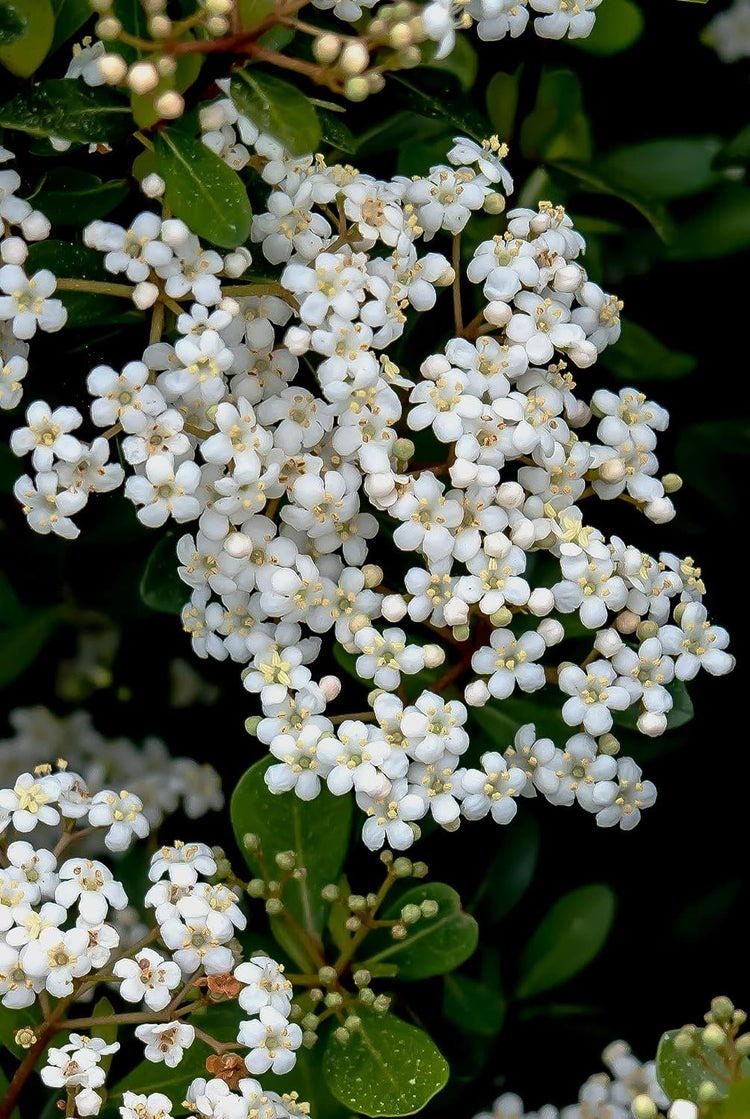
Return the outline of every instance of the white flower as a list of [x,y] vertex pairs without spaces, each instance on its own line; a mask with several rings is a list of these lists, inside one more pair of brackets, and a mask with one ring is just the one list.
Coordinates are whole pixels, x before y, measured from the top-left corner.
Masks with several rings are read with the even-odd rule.
[[616,682],[618,678],[614,669],[606,660],[596,660],[584,670],[576,665],[567,665],[559,672],[559,688],[570,697],[563,706],[562,714],[566,723],[571,726],[582,725],[589,734],[595,736],[608,732],[612,726],[612,710],[624,710],[631,704],[631,697],[626,688]]
[[333,734],[323,736],[318,744],[317,756],[327,769],[326,781],[331,792],[338,796],[353,789],[376,795],[390,786],[389,777],[402,776],[406,773],[406,757],[401,757],[402,765],[397,765],[399,754],[393,760],[393,750],[379,730],[357,720],[344,720]]
[[43,897],[52,898],[58,880],[56,872],[57,861],[52,852],[44,849],[35,849],[29,842],[18,840],[8,846],[6,854],[10,866],[19,877],[21,882],[25,901],[36,906]]
[[15,408],[21,400],[23,392],[22,382],[28,371],[28,363],[25,357],[18,355],[6,355],[3,348],[0,352],[0,409],[11,410]]
[[13,788],[0,789],[0,833],[10,822],[17,831],[26,833],[32,831],[38,823],[52,825],[57,824],[61,816],[55,806],[60,789],[56,776],[48,775],[37,777],[27,772],[18,777]]
[[616,781],[607,781],[597,785],[593,793],[594,810],[598,809],[595,820],[600,827],[611,827],[618,824],[622,830],[632,830],[640,821],[642,809],[650,807],[655,803],[657,795],[656,786],[650,781],[642,781],[642,772],[632,759],[625,757],[617,761]]
[[72,1049],[69,1044],[61,1048],[50,1048],[46,1055],[46,1063],[40,1070],[40,1077],[46,1086],[59,1089],[64,1088],[74,1096],[76,1113],[82,1116],[95,1115],[99,1113],[104,1099],[94,1089],[102,1087],[105,1081],[105,1071],[99,1066],[100,1054],[91,1047]]
[[555,772],[554,760],[557,752],[553,741],[548,738],[537,738],[535,724],[530,723],[520,726],[514,737],[513,744],[505,749],[503,755],[508,765],[521,769],[527,778],[522,791],[523,797],[535,797],[537,789],[544,794],[555,792],[559,785],[559,777]]
[[162,526],[171,515],[179,524],[195,518],[200,514],[200,503],[195,494],[201,479],[200,469],[194,461],[183,462],[175,469],[170,456],[161,454],[152,456],[145,462],[144,475],[131,476],[126,480],[125,493],[135,504],[141,506],[137,511],[138,520],[152,528]]
[[508,824],[517,812],[516,798],[521,794],[526,783],[526,777],[522,769],[513,766],[509,767],[501,754],[491,751],[482,755],[480,762],[482,769],[467,769],[461,773],[461,782],[463,797],[461,808],[462,813],[468,820],[478,820],[490,813],[497,824]]
[[419,830],[414,822],[425,815],[427,808],[423,798],[409,791],[406,777],[393,781],[389,791],[377,797],[359,791],[356,797],[357,803],[365,812],[367,817],[362,830],[362,837],[365,844],[370,850],[378,850],[387,842],[388,846],[396,850],[404,850],[411,846]]
[[29,279],[20,266],[8,264],[0,267],[0,291],[6,294],[0,297],[0,320],[11,320],[13,335],[18,339],[24,340],[33,337],[38,327],[45,332],[56,332],[63,327],[67,319],[67,313],[60,299],[49,299],[56,288],[56,278],[49,270],[40,270]]
[[420,762],[414,762],[409,766],[408,777],[410,793],[417,795],[423,800],[426,809],[438,824],[450,831],[454,830],[459,826],[461,809],[458,800],[462,795],[462,772],[454,772],[459,758],[447,752],[438,762],[427,764]]
[[509,698],[517,684],[521,691],[535,692],[545,685],[545,675],[543,666],[535,662],[546,653],[546,644],[542,636],[534,631],[527,631],[517,638],[510,629],[494,629],[490,636],[490,646],[483,646],[472,655],[472,668],[477,674],[490,675],[487,686],[491,695],[498,699]]
[[454,147],[448,151],[447,157],[452,164],[461,166],[476,163],[480,172],[489,183],[499,183],[506,194],[512,193],[513,187],[512,178],[501,162],[508,154],[508,147],[495,135],[480,144],[473,140],[463,137],[454,137]]
[[268,957],[261,955],[252,957],[235,968],[234,976],[244,985],[238,996],[239,1005],[249,1014],[255,1015],[265,1006],[270,1006],[284,1017],[288,1017],[291,1006],[292,985],[284,976],[282,967]]
[[84,230],[84,244],[105,253],[104,266],[107,271],[116,275],[123,273],[132,283],[137,284],[148,280],[153,267],[166,265],[172,258],[172,249],[159,239],[162,227],[161,217],[145,210],[135,218],[129,229],[107,222],[97,220],[89,224]]
[[595,20],[594,10],[602,0],[579,0],[572,5],[566,0],[529,0],[533,9],[543,15],[534,21],[534,29],[537,35],[551,39],[560,39],[567,35],[571,39],[587,37],[592,31]]
[[167,1067],[174,1068],[181,1062],[185,1050],[191,1046],[195,1037],[194,1027],[184,1022],[167,1022],[156,1024],[144,1024],[136,1026],[135,1035],[145,1044],[144,1055],[145,1059],[157,1063],[163,1061]]
[[400,682],[402,672],[406,674],[414,674],[422,670],[425,664],[425,657],[423,647],[416,645],[409,645],[403,630],[395,627],[385,628],[381,634],[374,627],[368,626],[358,631],[354,637],[355,644],[361,653],[356,662],[357,674],[366,679],[372,679],[375,686],[388,691],[396,690]]
[[131,959],[123,959],[116,962],[112,970],[114,975],[121,980],[119,991],[122,998],[127,1002],[136,1003],[143,1001],[150,1010],[157,1011],[164,1010],[171,998],[170,992],[182,982],[182,974],[178,964],[164,959],[160,954],[145,947]]
[[149,383],[149,369],[143,362],[133,361],[125,365],[120,374],[110,367],[102,365],[96,367],[88,374],[87,385],[89,393],[96,398],[91,405],[91,419],[97,426],[108,428],[119,422],[125,432],[132,434],[142,434],[146,429],[150,418],[164,412],[166,407],[162,394],[155,386]]
[[430,763],[436,762],[447,753],[457,756],[463,754],[469,746],[469,736],[464,727],[468,714],[465,705],[457,700],[446,701],[429,691],[424,691],[414,706],[406,707],[401,720],[401,730],[408,743],[409,752],[421,762]]
[[85,924],[95,926],[100,924],[105,920],[110,906],[117,910],[125,908],[129,902],[122,884],[114,878],[110,870],[100,861],[81,858],[73,858],[65,861],[59,869],[60,882],[55,891],[55,902],[69,909],[77,903],[80,916]]
[[44,976],[30,976],[26,971],[21,961],[19,948],[7,943],[0,942],[0,1002],[10,1009],[22,1009],[31,1005],[35,1002],[37,994],[44,988]]
[[53,926],[42,929],[37,939],[31,941],[22,949],[21,958],[23,967],[31,978],[43,980],[47,991],[54,996],[60,998],[73,993],[73,980],[87,974],[91,969],[92,964],[88,954],[89,936],[87,929],[77,927],[65,932]]
[[706,608],[700,602],[690,602],[681,607],[679,626],[672,625],[662,626],[658,635],[665,652],[675,657],[674,673],[678,680],[692,680],[701,668],[713,675],[722,675],[731,671],[734,666],[734,657],[725,651],[730,636],[724,628],[712,625],[709,621]]
[[36,401],[28,407],[26,414],[27,426],[15,429],[12,433],[10,442],[12,451],[19,456],[33,452],[32,463],[35,470],[43,472],[52,470],[55,457],[68,462],[75,462],[81,454],[81,442],[69,432],[80,426],[82,419],[81,414],[74,408],[64,407],[53,410],[43,401]]
[[608,755],[597,755],[596,740],[583,732],[569,737],[563,750],[555,750],[549,768],[552,772],[548,777],[542,790],[551,804],[563,806],[572,805],[575,799],[586,811],[597,812],[596,794],[602,784],[611,781],[616,772],[617,764],[614,758]]
[[259,1008],[257,1019],[241,1022],[238,1037],[240,1043],[249,1047],[250,1051],[245,1058],[246,1067],[250,1073],[258,1074],[271,1071],[278,1076],[289,1072],[296,1062],[296,1051],[302,1043],[302,1031],[297,1024],[288,1022],[287,1018],[270,1004]]
[[161,937],[167,947],[172,950],[175,963],[179,966],[184,976],[190,976],[201,967],[209,974],[221,974],[231,970],[233,959],[231,950],[225,946],[234,934],[233,924],[225,915],[211,911],[208,906],[197,898],[188,897],[178,900],[177,907],[182,916],[167,919],[161,926]]
[[165,1095],[158,1092],[147,1094],[141,1094],[126,1090],[123,1094],[123,1102],[119,1109],[122,1119],[172,1119],[172,1101]]
[[299,798],[306,801],[314,799],[320,793],[320,779],[328,775],[330,765],[322,763],[317,751],[321,737],[330,734],[329,728],[309,723],[293,733],[275,735],[270,745],[270,753],[282,763],[270,766],[265,772],[264,779],[271,792],[279,794],[293,789]]
[[93,796],[88,813],[88,819],[91,826],[108,828],[104,838],[105,844],[110,851],[124,851],[130,846],[133,836],[144,838],[149,832],[149,825],[143,813],[143,804],[140,798],[123,789],[118,793],[105,788]]
[[13,490],[14,494],[21,504],[30,526],[36,532],[45,535],[51,532],[66,539],[75,539],[81,531],[70,518],[83,508],[87,500],[87,493],[82,490],[76,491],[65,489],[60,491],[58,474],[54,471],[39,473],[34,480],[28,475],[23,475],[15,482]]
[[193,886],[198,880],[199,875],[211,876],[216,873],[217,866],[210,848],[205,844],[197,842],[185,843],[178,841],[172,846],[164,846],[152,855],[148,878],[154,883],[168,874],[169,881],[179,886]]

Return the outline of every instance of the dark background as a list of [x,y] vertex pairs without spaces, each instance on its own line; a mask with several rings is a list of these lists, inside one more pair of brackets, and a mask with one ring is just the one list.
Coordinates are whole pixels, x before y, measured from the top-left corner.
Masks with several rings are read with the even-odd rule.
[[[554,898],[586,882],[609,882],[620,898],[614,931],[602,955],[585,973],[538,1001],[539,1013],[510,1008],[505,1028],[477,1065],[478,1042],[457,1040],[455,1028],[439,1024],[439,980],[421,992],[418,1014],[443,1044],[463,1081],[459,1101],[445,1093],[429,1114],[470,1116],[503,1089],[521,1092],[529,1107],[572,1102],[583,1078],[600,1069],[598,1055],[608,1041],[625,1036],[643,1059],[653,1056],[661,1030],[700,1018],[713,995],[726,992],[741,1005],[747,1000],[746,868],[748,603],[745,488],[748,468],[747,259],[740,236],[734,253],[718,259],[676,260],[627,204],[609,195],[580,196],[562,179],[570,211],[624,222],[625,235],[601,239],[595,253],[605,272],[591,275],[625,299],[625,315],[653,332],[667,346],[698,357],[691,376],[644,386],[672,414],[672,426],[661,442],[662,470],[673,469],[683,428],[713,420],[733,423],[709,444],[699,433],[682,438],[679,455],[690,462],[693,481],[677,495],[678,519],[659,530],[635,515],[618,529],[634,544],[692,555],[703,568],[712,617],[731,630],[738,663],[734,676],[717,680],[702,676],[691,688],[697,715],[692,723],[658,741],[646,773],[659,786],[658,802],[633,833],[596,829],[593,818],[577,809],[555,809],[540,800],[520,804],[541,824],[541,858],[531,890],[503,924],[483,934],[500,948],[501,975],[509,987],[520,950]],[[236,778],[258,755],[258,744],[244,734],[243,720],[255,710],[232,663],[197,662],[175,616],[151,612],[139,599],[139,582],[156,537],[138,527],[131,507],[119,498],[94,499],[80,541],[70,544],[31,535],[8,492],[19,466],[7,456],[1,459],[0,561],[22,601],[30,606],[65,602],[69,620],[31,668],[0,695],[0,720],[14,707],[44,702],[61,714],[72,707],[55,695],[56,663],[74,652],[76,629],[97,628],[99,612],[122,626],[122,642],[112,669],[112,684],[83,699],[101,733],[162,736],[173,752],[205,758],[221,769],[228,795]],[[483,45],[472,102],[483,111],[483,89],[498,65],[510,72],[523,60],[520,118],[531,110],[542,67],[569,67],[579,76],[597,151],[655,137],[714,134],[729,139],[748,122],[748,64],[723,65],[698,38],[715,5],[648,0],[645,34],[632,49],[604,60],[528,34],[516,42]],[[99,328],[34,340],[26,400],[42,396],[36,376],[52,402],[83,403],[85,373],[122,346],[110,331]],[[427,838],[416,852],[468,898],[505,834],[487,822]],[[219,703],[179,710],[168,703],[168,662],[181,655],[222,690]],[[348,113],[349,126],[358,133],[386,109],[401,109],[400,93],[391,87],[380,98]],[[670,206],[678,232],[710,202],[705,193]],[[377,876],[376,859],[356,848],[352,876],[366,889]],[[397,166],[397,152],[389,151],[361,164],[383,176]],[[520,185],[536,164],[513,151],[508,162]],[[586,374],[592,386],[612,381],[598,365]],[[3,432],[16,423],[2,414]],[[231,844],[220,820],[215,831]],[[135,343],[140,326],[127,330]]]

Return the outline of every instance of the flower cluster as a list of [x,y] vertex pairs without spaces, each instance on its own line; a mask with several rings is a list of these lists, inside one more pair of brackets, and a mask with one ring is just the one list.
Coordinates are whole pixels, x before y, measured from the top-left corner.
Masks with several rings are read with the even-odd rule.
[[[8,716],[15,735],[0,741],[0,781],[11,783],[20,769],[48,757],[65,757],[70,770],[80,775],[79,792],[83,806],[87,798],[100,794],[108,787],[119,790],[126,788],[140,801],[142,813],[152,830],[157,829],[166,817],[179,809],[190,819],[197,819],[207,812],[220,810],[224,803],[220,777],[212,766],[186,757],[172,757],[161,739],[149,737],[140,748],[131,740],[123,736],[108,740],[97,731],[86,711],[78,710],[67,716],[57,717],[47,707],[15,708]],[[101,833],[96,832],[86,841],[88,852],[101,847]]]
[[[592,500],[618,501],[660,525],[672,518],[676,475],[659,476],[656,443],[668,413],[633,387],[616,391],[586,386],[588,368],[619,335],[621,302],[589,279],[581,261],[585,242],[561,206],[503,210],[512,185],[497,136],[481,145],[462,137],[429,175],[383,181],[314,156],[293,157],[243,115],[224,81],[222,95],[199,112],[204,143],[267,192],[267,209],[255,213],[250,237],[279,280],[239,283],[252,258],[244,245],[226,255],[204,247],[182,220],[144,209],[128,228],[98,220],[84,229],[84,240],[151,321],[150,343],[120,368],[99,365],[87,372],[91,424],[103,432],[88,442],[78,436],[84,418],[76,409],[32,402],[10,445],[34,467],[15,484],[32,528],[73,538],[80,530],[71,517],[94,494],[123,484],[144,526],[198,522],[178,543],[179,574],[192,591],[182,619],[197,655],[240,663],[246,689],[259,698],[263,717],[249,724],[277,761],[266,773],[270,788],[312,799],[325,781],[335,796],[353,792],[366,817],[363,835],[369,847],[408,848],[428,812],[449,831],[465,819],[512,820],[518,796],[540,792],[554,804],[580,803],[603,826],[633,827],[657,794],[614,735],[622,718],[650,737],[666,731],[676,689],[703,669],[716,676],[732,669],[727,636],[707,615],[701,573],[690,558],[650,554],[593,526],[587,512]],[[350,716],[327,711],[342,687],[338,677],[312,678],[325,634],[360,679],[373,682],[367,711]],[[409,321],[452,300],[453,326],[427,355],[404,372],[395,362]],[[519,731],[509,748],[471,757],[467,705],[480,725],[504,706]],[[542,693],[559,729],[553,741],[516,713],[519,695]],[[498,232],[464,255],[462,233],[475,213],[495,214]],[[115,438],[129,471],[107,460]]]
[[658,1084],[654,1060],[643,1064],[635,1057],[626,1042],[618,1041],[609,1045],[601,1057],[609,1072],[591,1076],[580,1089],[578,1103],[559,1109],[551,1105],[545,1105],[533,1112],[525,1110],[522,1099],[514,1093],[506,1092],[496,1099],[491,1110],[481,1112],[474,1119],[586,1119],[595,1115],[615,1119],[640,1119],[643,1115],[655,1119],[669,1108],[668,1119],[698,1119],[698,1109],[685,1101],[678,1101],[672,1105]]
[[[106,849],[118,853],[150,831],[140,800],[129,791],[105,789],[91,797],[80,774],[47,766],[18,775],[11,787],[0,789],[0,1003],[13,1011],[39,1005],[41,1020],[30,1032],[46,1038],[69,1032],[68,1042],[50,1047],[40,1074],[45,1085],[65,1090],[76,1117],[99,1114],[105,1077],[102,1060],[120,1047],[71,1030],[119,1022],[117,1011],[100,1019],[100,1003],[90,1018],[78,1018],[73,1004],[89,1001],[98,984],[109,983],[126,1008],[122,1021],[133,1025],[146,1061],[176,1067],[197,1039],[220,1055],[244,1051],[231,1065],[232,1073],[212,1080],[194,1079],[186,1089],[195,1111],[206,1116],[231,1114],[232,1087],[238,1087],[243,1099],[272,1100],[278,1119],[294,1114],[274,1092],[264,1093],[254,1076],[270,1071],[280,1075],[292,1069],[303,1038],[301,1027],[292,1021],[292,989],[280,966],[264,954],[245,959],[235,933],[247,927],[238,894],[220,877],[214,851],[203,843],[177,843],[157,849],[150,860],[145,896],[140,899],[144,922],[138,932],[120,918],[130,907],[125,887],[102,860],[68,854],[68,849],[92,829],[103,829]],[[220,1043],[209,1034],[210,1014],[200,1019],[207,1029],[198,1030],[186,1018],[193,1011],[227,999],[237,1005],[233,1040]],[[54,845],[37,847],[27,838],[40,824],[60,828]],[[148,1098],[125,1092],[123,1115],[150,1106]],[[172,1102],[160,1096],[160,1112],[171,1115]],[[195,997],[195,988],[206,987],[206,997]]]

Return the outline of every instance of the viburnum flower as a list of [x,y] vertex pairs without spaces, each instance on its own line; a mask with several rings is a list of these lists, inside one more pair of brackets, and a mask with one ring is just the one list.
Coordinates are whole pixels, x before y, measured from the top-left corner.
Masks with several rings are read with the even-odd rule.
[[521,794],[526,783],[526,776],[520,768],[507,764],[505,758],[499,753],[492,751],[483,754],[480,760],[482,769],[468,769],[461,772],[461,787],[463,795],[461,811],[469,819],[479,820],[490,813],[494,821],[501,824],[510,823],[517,811],[516,798]]
[[17,339],[25,340],[33,337],[38,328],[46,332],[55,332],[61,330],[67,320],[67,312],[60,300],[49,298],[56,289],[57,280],[50,270],[39,270],[30,279],[20,266],[7,264],[0,267],[0,292],[6,293],[0,296],[0,320],[10,320],[13,334]]
[[29,475],[22,475],[14,484],[14,494],[21,504],[31,527],[40,534],[47,534],[51,532],[66,539],[75,539],[80,531],[71,518],[86,505],[87,495],[83,490],[75,491],[66,489],[60,490],[58,474],[54,471],[39,473],[33,480]]
[[269,1071],[279,1075],[289,1072],[296,1062],[296,1051],[302,1043],[302,1031],[296,1023],[290,1023],[285,1016],[271,1005],[265,1005],[260,1008],[256,1019],[240,1022],[238,1038],[241,1044],[249,1047],[250,1051],[245,1058],[246,1067],[250,1073],[259,1074]]
[[59,883],[55,891],[55,901],[67,909],[77,906],[82,923],[94,926],[100,924],[105,920],[110,906],[116,910],[125,908],[129,902],[122,884],[114,878],[111,871],[100,861],[81,858],[73,858],[65,861],[59,868]]
[[234,968],[234,976],[244,985],[238,996],[239,1006],[249,1014],[256,1014],[265,1006],[270,1006],[284,1017],[288,1017],[291,1006],[292,985],[284,976],[282,967],[266,956],[261,955],[253,957]]
[[10,824],[18,831],[26,833],[31,831],[39,824],[55,825],[61,817],[55,803],[58,798],[60,789],[56,777],[49,774],[38,777],[27,772],[18,777],[13,788],[0,789],[0,833]]
[[125,1090],[123,1094],[123,1101],[119,1111],[123,1119],[172,1119],[172,1102],[164,1093],[155,1092],[148,1095]]
[[73,992],[73,980],[86,974],[91,970],[92,964],[88,954],[89,934],[87,928],[77,927],[65,932],[55,927],[43,928],[36,940],[31,941],[22,949],[21,958],[23,968],[32,979],[43,979],[47,992],[60,999]]
[[144,1058],[155,1063],[163,1062],[169,1068],[174,1068],[181,1062],[185,1050],[191,1046],[195,1037],[194,1027],[185,1022],[166,1022],[155,1024],[144,1024],[136,1026],[135,1034],[144,1044]]
[[126,850],[130,845],[134,836],[144,838],[149,832],[149,825],[143,812],[143,803],[137,796],[124,789],[118,793],[111,790],[101,790],[91,799],[88,815],[89,823],[95,827],[108,827],[104,841],[109,850],[116,852]]
[[217,866],[211,850],[206,844],[193,842],[187,844],[178,840],[173,846],[163,846],[152,856],[149,871],[150,881],[155,882],[167,875],[170,882],[180,886],[191,886],[197,882],[199,875],[211,876],[216,873]]
[[182,981],[182,973],[177,963],[167,960],[152,949],[144,948],[134,958],[118,960],[111,971],[120,980],[119,993],[126,1002],[137,1003],[143,1001],[150,1010],[157,1011],[164,1010],[171,998],[171,993]]

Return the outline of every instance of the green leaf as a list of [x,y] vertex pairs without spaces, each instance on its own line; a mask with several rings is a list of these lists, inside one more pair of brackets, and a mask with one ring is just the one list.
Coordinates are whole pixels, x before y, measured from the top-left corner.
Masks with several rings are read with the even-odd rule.
[[452,888],[444,883],[422,883],[409,890],[383,909],[382,916],[387,919],[398,918],[405,905],[419,905],[426,900],[432,900],[438,904],[437,914],[431,918],[422,918],[408,929],[406,937],[400,940],[394,940],[387,929],[370,934],[367,944],[377,949],[362,966],[369,969],[370,964],[386,963],[398,965],[398,980],[414,981],[444,974],[460,966],[475,951],[478,940],[478,928],[476,920],[462,909],[460,895]]
[[176,552],[177,535],[170,530],[157,542],[148,559],[140,582],[139,593],[143,602],[153,610],[163,613],[180,615],[189,597],[188,589],[179,576],[177,570],[178,562]]
[[540,847],[539,826],[534,816],[528,813],[520,815],[503,834],[500,850],[491,860],[470,907],[472,911],[478,911],[481,917],[492,923],[497,923],[516,905],[531,884],[537,864]]
[[714,160],[714,166],[718,168],[738,167],[747,166],[750,161],[750,124],[744,127],[730,140],[723,145]]
[[697,260],[721,258],[750,248],[750,188],[743,183],[732,183],[713,194],[709,203],[678,227],[677,236],[670,245],[669,258],[673,260]]
[[562,984],[589,964],[601,950],[608,936],[615,915],[616,899],[614,893],[607,885],[595,884],[577,889],[563,896],[551,907],[524,948],[519,963],[519,978],[516,991],[517,999],[527,999]]
[[96,175],[75,168],[53,167],[47,174],[40,188],[33,197],[33,204],[43,212],[54,225],[73,226],[83,226],[108,214],[127,197],[130,187],[125,179],[115,179],[104,182]]
[[336,149],[349,154],[355,154],[358,147],[358,141],[339,114],[325,110],[319,110],[318,114],[321,130],[322,140]]
[[26,610],[22,619],[4,628],[0,628],[0,686],[6,686],[23,673],[37,658],[59,624],[59,610],[55,607],[46,609]]
[[264,780],[265,771],[274,759],[264,758],[249,769],[241,779],[232,796],[230,814],[237,843],[253,873],[258,874],[260,869],[257,859],[244,848],[243,837],[248,833],[259,835],[266,864],[273,868],[275,855],[282,851],[294,850],[307,873],[305,879],[290,881],[285,892],[285,902],[298,920],[315,936],[324,928],[328,905],[321,897],[322,886],[337,881],[347,851],[351,824],[352,802],[350,797],[334,797],[325,787],[313,802],[303,802],[293,792],[277,795],[271,794]]
[[463,93],[457,80],[453,75],[444,72],[425,70],[415,74],[410,72],[408,78],[402,73],[389,74],[389,79],[400,88],[399,100],[402,107],[425,117],[445,122],[461,132],[481,142],[489,133],[488,122],[482,113],[477,112],[470,100]]
[[547,158],[546,162],[548,167],[564,173],[577,181],[580,189],[586,192],[601,193],[613,195],[628,203],[644,217],[663,241],[670,243],[674,236],[674,231],[671,220],[664,206],[657,201],[651,202],[622,187],[616,182],[611,181],[606,174],[585,164],[556,158],[552,159]]
[[[726,1069],[713,1051],[703,1044],[699,1029],[694,1036],[697,1046],[697,1054],[694,1048],[688,1053],[681,1052],[673,1043],[681,1030],[669,1030],[662,1035],[658,1046],[656,1058],[656,1073],[659,1084],[671,1099],[685,1099],[698,1103],[698,1090],[705,1081],[710,1080],[717,1089],[719,1099],[727,1096]],[[711,1069],[715,1069],[717,1074],[711,1075]]]
[[26,32],[28,20],[25,13],[11,0],[0,0],[0,48],[16,42],[23,37]]
[[230,88],[232,97],[240,110],[263,132],[268,133],[280,142],[294,155],[316,152],[320,144],[322,133],[316,110],[305,95],[289,82],[253,69],[241,69],[232,75]]
[[712,187],[721,180],[713,166],[721,147],[720,139],[713,136],[692,136],[657,139],[614,149],[597,159],[596,166],[609,181],[646,198],[667,200],[692,196]]
[[467,36],[457,36],[454,47],[446,58],[438,60],[433,57],[437,48],[437,44],[427,43],[423,48],[423,57],[420,65],[443,71],[454,75],[465,92],[471,90],[476,81],[478,70],[478,54]]
[[618,379],[634,385],[644,382],[680,379],[690,374],[698,362],[693,355],[679,351],[665,345],[646,329],[626,318],[621,325],[621,334],[617,343],[606,348],[600,356],[601,364],[611,371]]
[[11,42],[11,45],[0,47],[0,63],[13,74],[22,78],[29,78],[43,62],[49,51],[52,41],[54,29],[54,13],[50,0],[13,0],[13,8],[16,15],[26,21],[23,35]]
[[562,719],[559,706],[546,705],[540,700],[512,698],[500,701],[491,701],[482,708],[473,708],[471,713],[474,720],[489,736],[484,748],[495,748],[500,742],[505,746],[511,745],[519,728],[526,723],[533,723],[538,737],[550,737],[560,747],[570,734],[570,730]]
[[[734,516],[742,511],[744,504],[742,489],[737,486],[737,478],[743,475],[746,470],[750,456],[750,423],[745,420],[718,420],[693,424],[683,429],[679,437],[676,449],[677,467],[684,481],[726,516]],[[700,457],[696,457],[695,448],[701,447]],[[705,468],[710,462],[710,470]]]
[[720,1119],[746,1119],[750,1113],[750,1078],[746,1077],[731,1086],[720,1112]]
[[542,74],[538,89],[535,107],[522,123],[520,135],[521,153],[528,159],[589,159],[591,152],[591,141],[587,119],[584,112],[581,85],[577,76],[571,70],[545,70]]
[[498,71],[493,75],[488,84],[486,92],[486,104],[487,112],[493,127],[497,132],[501,140],[509,140],[513,135],[518,103],[519,92],[518,75]]
[[448,1082],[449,1066],[433,1042],[425,1032],[390,1014],[379,1015],[363,1008],[357,1012],[361,1020],[361,1028],[352,1034],[346,1043],[339,1042],[332,1031],[329,1037],[324,1056],[324,1073],[329,1088],[334,1096],[352,1110],[369,1117],[387,1117],[411,1115],[421,1110]]
[[199,53],[189,53],[179,57],[176,62],[176,68],[174,74],[163,77],[156,88],[147,94],[131,94],[131,107],[134,118],[140,129],[149,128],[162,118],[154,105],[160,94],[169,90],[176,90],[181,93],[188,89],[196,80],[202,68],[203,58]]
[[57,137],[74,142],[84,143],[105,141],[114,145],[132,132],[132,122],[128,103],[119,95],[105,86],[92,88],[74,79],[48,79],[20,93],[0,108],[0,125],[42,138]]
[[443,1016],[464,1031],[481,1036],[492,1037],[496,1036],[502,1028],[507,1010],[507,1001],[501,992],[460,973],[446,975],[444,981]]
[[199,140],[173,128],[155,134],[155,150],[157,170],[166,183],[165,198],[175,216],[182,219],[195,234],[223,248],[235,248],[246,240],[249,234],[252,215],[247,193],[241,179],[233,170]]
[[631,0],[606,0],[596,12],[596,21],[590,35],[585,38],[568,40],[571,45],[588,53],[603,56],[613,55],[629,48],[639,39],[644,29],[644,16],[638,5]]
[[53,53],[73,36],[94,14],[89,0],[52,0],[55,17],[55,28],[50,53]]
[[352,1119],[349,1109],[341,1104],[329,1091],[322,1069],[324,1054],[323,1044],[320,1042],[311,1049],[299,1048],[292,1075],[278,1076],[268,1073],[263,1075],[263,1090],[275,1090],[280,1096],[293,1090],[299,1095],[299,1100],[310,1104],[310,1115],[315,1119]]
[[274,5],[274,0],[239,0],[239,11],[243,30],[247,31],[252,30],[259,26],[268,15],[273,11]]

